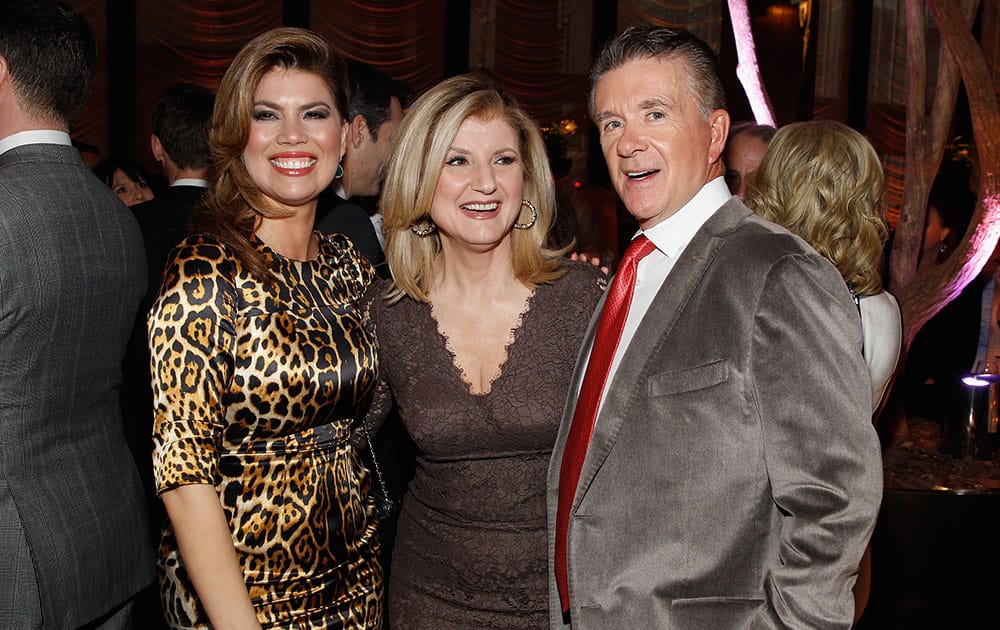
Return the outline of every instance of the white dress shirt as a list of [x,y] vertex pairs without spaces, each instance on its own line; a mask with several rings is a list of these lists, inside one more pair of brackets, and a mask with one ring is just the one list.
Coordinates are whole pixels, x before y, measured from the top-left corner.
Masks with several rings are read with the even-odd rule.
[[681,254],[705,222],[733,196],[721,176],[704,185],[698,193],[675,213],[649,229],[640,232],[652,241],[656,249],[639,262],[636,271],[636,283],[631,304],[601,397],[601,407],[621,361],[650,305]]
[[64,131],[52,130],[29,130],[12,134],[9,136],[0,139],[0,155],[14,148],[25,145],[34,144],[56,144],[68,146],[72,146],[72,141],[70,135]]
[[197,178],[179,178],[173,182],[168,186],[172,187],[179,186],[184,186],[205,188],[209,188],[210,185],[208,180]]

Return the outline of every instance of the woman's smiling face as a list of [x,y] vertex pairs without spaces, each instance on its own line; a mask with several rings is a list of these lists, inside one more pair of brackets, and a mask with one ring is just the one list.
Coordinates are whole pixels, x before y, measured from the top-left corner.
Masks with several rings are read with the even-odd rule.
[[470,117],[463,121],[445,156],[445,162],[438,180],[431,207],[431,218],[438,227],[443,245],[447,242],[479,251],[492,249],[509,239],[510,230],[520,214],[524,179],[523,163],[517,134],[507,121],[497,116],[487,120],[477,117]]
[[266,199],[279,208],[291,209],[314,203],[319,195],[331,182],[343,155],[347,124],[335,107],[333,94],[324,80],[316,74],[295,70],[273,69],[264,76],[255,92],[250,133],[242,158],[248,173]]

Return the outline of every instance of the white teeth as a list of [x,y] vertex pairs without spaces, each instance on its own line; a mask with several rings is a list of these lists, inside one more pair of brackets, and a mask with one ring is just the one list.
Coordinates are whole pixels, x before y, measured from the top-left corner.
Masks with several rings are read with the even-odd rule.
[[625,174],[630,178],[636,179],[639,178],[644,177],[654,172],[655,171],[649,170],[647,171],[632,172]]
[[317,160],[313,158],[298,158],[294,159],[271,159],[270,162],[279,168],[287,170],[301,170],[310,167],[315,164]]
[[496,202],[491,203],[473,203],[463,204],[461,207],[466,210],[480,212],[494,211],[498,208],[500,204]]

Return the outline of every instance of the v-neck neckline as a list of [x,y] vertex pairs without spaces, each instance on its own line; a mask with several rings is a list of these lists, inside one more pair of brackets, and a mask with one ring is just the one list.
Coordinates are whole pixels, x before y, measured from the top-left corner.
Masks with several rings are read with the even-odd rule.
[[534,300],[541,290],[540,286],[535,288],[527,298],[521,311],[515,321],[504,347],[504,356],[501,362],[497,365],[486,389],[480,392],[475,391],[466,372],[460,364],[459,359],[452,347],[449,338],[442,330],[440,324],[433,311],[433,307],[430,303],[426,303],[427,313],[433,325],[438,340],[448,358],[451,369],[455,377],[471,397],[478,399],[488,398],[496,389],[497,385],[505,375],[513,353],[521,336],[520,332],[523,328],[532,309]]

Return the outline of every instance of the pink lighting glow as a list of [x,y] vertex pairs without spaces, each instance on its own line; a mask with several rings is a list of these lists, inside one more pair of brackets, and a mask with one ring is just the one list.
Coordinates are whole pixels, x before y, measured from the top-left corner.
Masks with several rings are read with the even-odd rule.
[[746,0],[728,0],[728,5],[733,26],[734,36],[738,60],[736,74],[744,88],[755,119],[758,124],[764,124],[776,126],[774,115],[763,85],[756,57],[755,47]]

